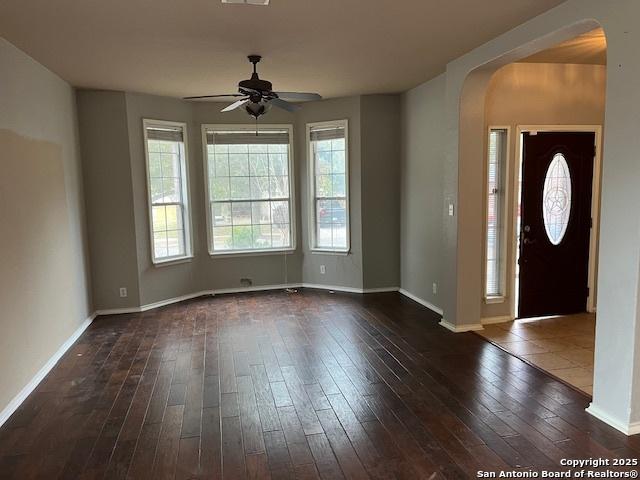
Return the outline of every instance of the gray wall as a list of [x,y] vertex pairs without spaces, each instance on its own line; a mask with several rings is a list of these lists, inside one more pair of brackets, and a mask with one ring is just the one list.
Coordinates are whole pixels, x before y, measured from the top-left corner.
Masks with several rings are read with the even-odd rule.
[[445,128],[443,120],[444,112],[445,81],[444,74],[405,93],[402,97],[402,149],[400,177],[400,220],[401,288],[418,297],[438,307],[441,305],[438,294],[433,293],[432,284],[440,286],[442,263],[442,241],[443,199],[442,180],[444,156],[444,144]]
[[91,314],[90,295],[81,168],[78,146],[77,123],[73,90],[68,84],[4,40],[0,38],[0,148],[2,152],[2,173],[0,177],[0,220],[4,234],[0,236],[0,306],[0,413]]
[[[265,285],[282,285],[286,283],[301,283],[301,259],[300,252],[301,234],[300,230],[301,226],[299,202],[294,202],[296,225],[296,238],[297,250],[292,254],[281,253],[262,255],[222,256],[212,257],[208,254],[205,216],[204,169],[201,129],[201,124],[254,124],[254,120],[241,110],[227,114],[219,112],[224,105],[217,103],[192,103],[194,124],[191,130],[192,147],[191,156],[198,178],[194,192],[200,192],[191,200],[197,204],[193,213],[194,221],[198,221],[200,226],[198,232],[200,239],[202,259],[199,263],[199,278],[200,290],[234,288],[240,288],[240,278],[250,278],[254,286]],[[293,155],[294,180],[296,197],[300,195],[299,183],[301,164],[303,157],[297,147],[296,140],[300,134],[296,127],[294,115],[278,109],[272,109],[267,116],[260,119],[262,124],[294,124]],[[198,208],[203,208],[198,213]]]
[[[142,119],[147,118],[159,120],[168,120],[187,123],[189,139],[186,145],[189,149],[187,166],[193,207],[192,217],[197,221],[200,204],[193,199],[195,193],[200,191],[192,187],[203,183],[202,177],[196,174],[201,171],[193,154],[197,154],[199,144],[192,142],[192,113],[189,105],[182,101],[170,98],[131,94],[127,93],[125,97],[126,108],[124,125],[127,129],[130,160],[129,170],[131,177],[131,182],[136,245],[136,276],[139,280],[140,296],[140,304],[145,305],[161,300],[200,291],[197,281],[197,263],[191,262],[155,267],[152,262],[149,221],[146,172]],[[197,234],[194,239],[194,255],[201,257],[206,253],[206,245],[200,245]],[[198,227],[198,223],[194,223],[194,229]]]
[[401,111],[400,97],[396,95],[369,95],[362,97],[361,103],[362,181],[362,222],[364,285],[366,289],[400,286],[400,155]]
[[[296,116],[296,150],[302,161],[300,172],[300,183],[302,219],[302,238],[301,247],[303,255],[302,266],[302,278],[305,283],[363,288],[362,243],[361,193],[362,187],[361,156],[361,97],[349,97],[305,104]],[[337,254],[311,253],[309,235],[308,174],[308,155],[305,136],[306,123],[347,119],[349,123],[349,167],[350,171],[349,186],[350,198],[351,248],[349,254]],[[320,272],[320,265],[325,265],[326,272],[323,276]]]
[[503,67],[494,74],[489,85],[486,97],[486,126],[511,126],[511,140],[509,148],[509,168],[507,208],[505,212],[505,224],[507,228],[506,263],[506,295],[504,303],[482,305],[482,318],[510,315],[514,296],[512,271],[516,256],[513,246],[513,239],[516,234],[513,224],[514,206],[516,192],[513,187],[516,163],[519,159],[516,149],[516,129],[518,125],[603,125],[605,109],[606,67],[598,65],[515,63]]
[[[295,191],[296,251],[290,254],[210,256],[207,247],[203,152],[201,133],[201,124],[252,124],[251,118],[241,111],[223,114],[219,103],[191,103],[165,97],[119,92],[81,91],[78,96],[83,152],[86,164],[87,203],[92,251],[97,267],[93,272],[97,310],[143,305],[204,291],[241,288],[240,278],[251,278],[254,287],[304,283],[351,288],[397,287],[399,283],[399,228],[397,216],[399,205],[399,96],[353,97],[306,103],[296,115],[274,109],[260,122],[294,125],[293,154]],[[188,166],[194,251],[192,260],[155,267],[151,260],[142,118],[186,122],[188,127]],[[309,247],[308,184],[306,133],[306,122],[349,119],[351,251],[346,255],[312,254]],[[367,212],[369,269],[365,272],[363,266],[363,191],[371,207]],[[130,291],[128,299],[119,299],[119,286],[126,286]],[[363,151],[367,151],[368,175],[363,175]],[[370,119],[365,125],[360,124],[363,110]],[[117,198],[111,199],[109,189],[117,188]],[[325,265],[326,273],[320,275],[320,265]],[[386,229],[377,228],[383,221]]]
[[[90,249],[93,302],[94,309],[133,307],[139,305],[140,299],[137,271],[136,236],[134,220],[131,171],[129,149],[129,134],[127,128],[125,95],[119,91],[77,91],[77,102],[83,167],[88,236]],[[128,297],[120,298],[119,287],[127,287]]]

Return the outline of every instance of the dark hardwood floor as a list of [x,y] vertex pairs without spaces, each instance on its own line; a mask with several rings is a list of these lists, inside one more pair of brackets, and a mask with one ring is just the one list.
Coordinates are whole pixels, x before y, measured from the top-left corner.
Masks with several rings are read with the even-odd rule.
[[232,295],[204,298],[139,314],[98,318],[0,431],[0,478],[137,479],[242,478],[303,479],[384,479],[475,478],[478,470],[558,469],[560,458],[617,457],[640,458],[640,437],[627,437],[585,413],[589,398],[554,380],[473,334],[453,334],[438,325],[434,313],[397,294],[352,295],[303,290],[296,294],[277,292]]

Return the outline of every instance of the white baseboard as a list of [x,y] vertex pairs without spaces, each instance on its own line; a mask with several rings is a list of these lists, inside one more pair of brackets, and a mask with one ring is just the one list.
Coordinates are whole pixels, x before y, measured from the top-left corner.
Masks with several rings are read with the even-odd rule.
[[144,305],[138,308],[138,312],[142,312],[184,301],[203,296],[212,294],[212,291],[202,291],[194,293],[188,294],[164,300],[159,301]]
[[627,423],[619,420],[613,417],[591,403],[585,411],[610,426],[629,436],[633,435],[640,434],[640,422]]
[[300,285],[304,288],[316,289],[325,290],[338,291],[348,293],[356,293],[361,294],[365,291],[361,288],[342,286],[304,283]]
[[5,423],[24,401],[35,389],[57,363],[60,359],[82,334],[92,322],[96,316],[95,312],[83,322],[77,329],[59,348],[49,359],[45,364],[0,413],[0,427]]
[[130,307],[111,309],[102,309],[96,311],[96,316],[115,315],[123,314],[138,313],[199,297],[209,295],[217,295],[263,291],[277,290],[281,290],[289,288],[304,288],[328,290],[349,293],[367,294],[372,293],[397,292],[400,288],[396,287],[385,287],[366,289],[342,286],[302,283],[289,284],[267,285],[221,289],[206,290],[167,299],[143,305],[139,307]]
[[483,330],[482,324],[473,324],[455,325],[449,322],[443,318],[439,323],[442,326],[455,333],[460,333],[472,331],[476,331]]
[[[477,324],[455,325],[442,318],[439,324],[444,327],[453,332],[458,333],[483,330],[482,324]],[[404,289],[400,287],[399,292],[403,295],[426,307],[442,316],[443,316],[443,310],[427,301],[418,297]]]
[[95,314],[97,316],[116,315],[134,313],[138,313],[142,311],[142,307],[123,307],[125,308],[105,309],[96,310]]
[[378,293],[395,292],[399,291],[399,287],[387,287],[367,288],[369,289],[342,286],[318,284],[302,283],[301,287],[305,288],[326,290],[337,291],[348,293],[367,294],[374,293]]
[[512,316],[508,315],[504,315],[502,316],[498,316],[482,318],[481,320],[481,324],[484,325],[497,324],[510,322],[514,320]]
[[399,287],[377,287],[375,288],[365,288],[362,293],[366,294],[377,293],[399,292]]
[[235,288],[219,289],[208,292],[213,295],[218,295],[238,293],[256,292],[261,291],[279,290],[283,290],[289,288],[299,288],[303,286],[303,284],[298,283],[296,284],[285,284],[269,285],[259,286],[243,287]]
[[438,307],[431,303],[417,296],[402,288],[401,287],[398,291],[403,295],[420,304],[426,307],[441,316],[443,315],[443,310],[439,307]]
[[101,309],[96,312],[97,316],[114,315],[135,313],[139,313],[199,297],[210,295],[218,295],[236,293],[241,293],[273,290],[291,288],[299,288],[303,284],[284,284],[280,285],[272,285],[230,288],[226,289],[206,290],[162,300],[137,307],[129,307],[113,309]]

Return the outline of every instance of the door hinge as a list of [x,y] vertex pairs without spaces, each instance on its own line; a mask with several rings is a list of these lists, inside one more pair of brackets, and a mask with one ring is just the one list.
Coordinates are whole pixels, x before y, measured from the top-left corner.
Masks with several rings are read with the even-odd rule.
[[586,289],[587,295],[588,298],[590,295],[590,287],[587,287]]
[[590,228],[593,228],[593,219],[591,216],[590,221]]
[[595,158],[597,154],[597,146],[595,143],[593,146],[593,157]]

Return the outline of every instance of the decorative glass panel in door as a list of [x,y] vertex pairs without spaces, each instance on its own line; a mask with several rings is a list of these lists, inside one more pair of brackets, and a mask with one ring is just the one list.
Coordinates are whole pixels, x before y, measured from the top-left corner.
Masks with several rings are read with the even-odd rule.
[[571,178],[568,165],[565,158],[561,153],[557,153],[553,158],[546,174],[543,191],[543,217],[546,233],[550,241],[554,245],[559,245],[565,235],[567,228],[571,211]]

